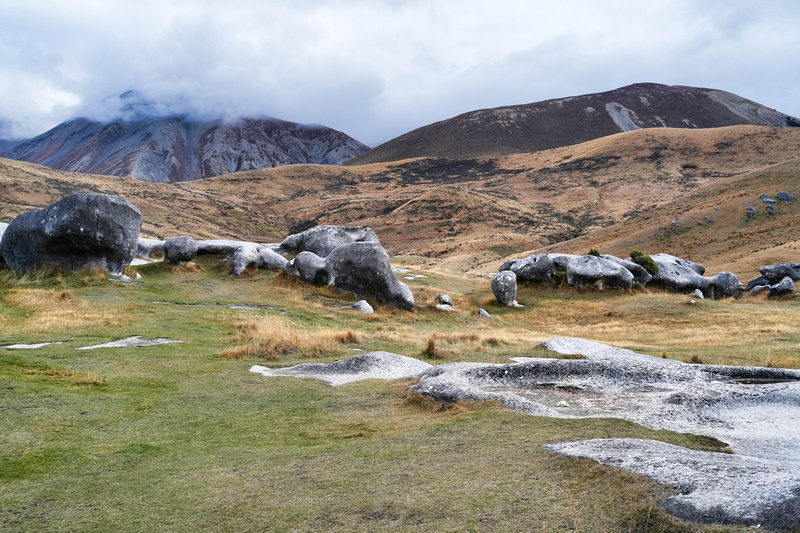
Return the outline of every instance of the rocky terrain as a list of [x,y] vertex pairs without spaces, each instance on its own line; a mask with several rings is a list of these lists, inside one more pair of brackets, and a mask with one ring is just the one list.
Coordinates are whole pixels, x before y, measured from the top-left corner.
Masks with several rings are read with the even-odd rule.
[[138,117],[131,120],[121,119],[106,123],[79,118],[61,124],[50,130],[3,153],[3,157],[30,162],[65,171],[133,178],[145,180],[179,182],[203,179],[230,173],[303,163],[337,165],[367,150],[366,146],[343,133],[324,126],[298,124],[271,118],[244,118],[233,122],[193,120],[184,116]]
[[527,104],[472,111],[452,118],[419,128],[387,142],[352,160],[347,164],[361,164],[402,160],[417,157],[473,158],[532,152],[576,144],[618,133],[648,128],[712,128],[736,125],[783,126],[799,126],[798,119],[731,93],[712,89],[644,83],[640,83],[609,91]]

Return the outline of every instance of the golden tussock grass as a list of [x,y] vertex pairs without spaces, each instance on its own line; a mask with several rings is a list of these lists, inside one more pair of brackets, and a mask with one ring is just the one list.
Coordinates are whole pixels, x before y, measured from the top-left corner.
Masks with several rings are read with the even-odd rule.
[[272,360],[291,354],[301,354],[305,356],[315,356],[323,354],[340,352],[342,344],[357,344],[363,340],[363,334],[349,329],[344,331],[325,328],[305,328],[296,324],[281,316],[271,315],[260,318],[242,321],[237,324],[238,329],[235,334],[238,345],[223,351],[222,356],[228,359],[238,359],[250,357],[261,357]]
[[25,312],[26,316],[18,326],[19,330],[28,333],[39,333],[51,331],[62,331],[83,328],[119,327],[130,320],[123,307],[98,307],[96,303],[91,305],[86,301],[75,297],[70,290],[16,289],[8,292],[5,299],[9,304],[22,308]]

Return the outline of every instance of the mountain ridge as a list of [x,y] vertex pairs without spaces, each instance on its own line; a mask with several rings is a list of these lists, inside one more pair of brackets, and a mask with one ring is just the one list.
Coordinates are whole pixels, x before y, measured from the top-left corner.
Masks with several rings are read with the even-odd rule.
[[783,126],[800,126],[800,120],[729,92],[713,89],[646,83],[637,83],[609,91],[552,99],[534,103],[499,107],[472,111],[416,129],[380,145],[345,163],[351,165],[395,161],[417,157],[481,158],[538,151],[577,144],[617,133],[638,129],[660,127],[687,128],[707,128],[740,125]]
[[137,115],[130,120],[116,119],[107,123],[80,118],[65,122],[48,131],[1,154],[7,158],[30,162],[65,171],[133,178],[155,181],[181,182],[207,178],[239,171],[253,170],[298,163],[327,164],[337,165],[365,151],[368,147],[343,133],[324,126],[299,124],[272,118],[242,118],[230,123],[222,120],[196,121],[183,116],[145,117]]

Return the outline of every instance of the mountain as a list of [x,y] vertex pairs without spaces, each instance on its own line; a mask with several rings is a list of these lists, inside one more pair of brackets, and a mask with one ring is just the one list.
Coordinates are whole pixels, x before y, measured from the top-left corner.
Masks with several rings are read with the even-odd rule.
[[648,83],[640,83],[606,92],[589,94],[534,103],[473,111],[414,130],[387,142],[349,161],[348,165],[395,161],[417,157],[440,157],[459,158],[494,157],[507,154],[532,152],[580,143],[617,133],[654,127],[687,128],[710,128],[737,125],[780,126],[800,126],[800,120],[725,91]]
[[304,163],[337,165],[366,151],[368,147],[343,133],[324,126],[298,124],[271,118],[244,118],[230,124],[220,120],[206,122],[189,120],[186,116],[146,117],[147,107],[138,102],[128,106],[128,118],[105,123],[79,118],[61,124],[47,132],[21,144],[0,155],[7,158],[35,163],[56,169],[74,172],[135,178],[146,180],[180,182],[201,179],[240,171],[262,169],[291,164]]

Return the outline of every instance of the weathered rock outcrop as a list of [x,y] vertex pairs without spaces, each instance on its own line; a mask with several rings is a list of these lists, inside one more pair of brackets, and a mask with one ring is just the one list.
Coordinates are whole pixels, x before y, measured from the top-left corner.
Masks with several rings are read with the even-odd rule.
[[794,282],[790,277],[786,276],[779,282],[769,287],[768,297],[772,297],[781,296],[785,295],[790,294],[794,291]]
[[546,254],[534,254],[522,259],[505,261],[498,271],[504,271],[509,270],[514,272],[518,281],[525,282],[549,281],[555,274],[556,270],[553,260]]
[[320,257],[326,257],[336,248],[343,245],[358,242],[367,242],[380,244],[378,237],[372,229],[366,226],[341,226],[325,225],[312,228],[302,233],[290,235],[281,244],[281,249],[287,252],[297,252],[306,251],[311,252]]
[[400,281],[392,270],[389,256],[380,244],[373,242],[355,242],[337,247],[327,256],[325,269],[329,277],[328,284],[343,292],[355,294],[359,298],[366,298],[372,296],[385,303],[407,310],[411,310],[415,304],[413,295],[409,287]]
[[779,264],[766,265],[761,267],[760,272],[767,284],[772,285],[781,281],[784,277],[788,277],[792,279],[792,281],[800,281],[800,263],[777,263]]
[[192,238],[188,236],[172,237],[165,241],[163,246],[164,254],[164,261],[169,264],[185,264],[195,258],[197,254],[198,248],[196,241]]
[[498,273],[493,279],[491,283],[491,288],[496,299],[501,304],[513,307],[519,306],[516,300],[517,284],[516,274],[512,270],[507,270]]
[[78,193],[67,196],[43,209],[22,213],[9,224],[0,243],[0,254],[11,269],[17,272],[24,272],[45,266],[53,266],[74,271],[86,268],[101,268],[112,274],[121,274],[133,259],[137,248],[139,234],[143,218],[139,210],[127,200],[115,195]]
[[317,285],[329,285],[340,291],[353,294],[360,298],[374,297],[383,302],[407,310],[412,309],[415,303],[413,295],[409,287],[400,281],[392,270],[388,254],[378,242],[354,242],[336,247],[325,258],[309,251],[303,251],[285,266],[285,273],[299,277],[306,282]]
[[712,277],[704,277],[705,268],[701,265],[666,254],[658,254],[651,256],[659,268],[659,272],[653,277],[650,286],[681,293],[690,293],[696,289],[701,290],[707,299],[718,299],[737,296],[743,288],[735,274],[728,272],[722,272]]
[[603,288],[624,289],[631,289],[634,285],[634,278],[632,273],[618,263],[599,257],[588,255],[570,260],[567,265],[567,282],[572,286],[579,288],[600,281]]

